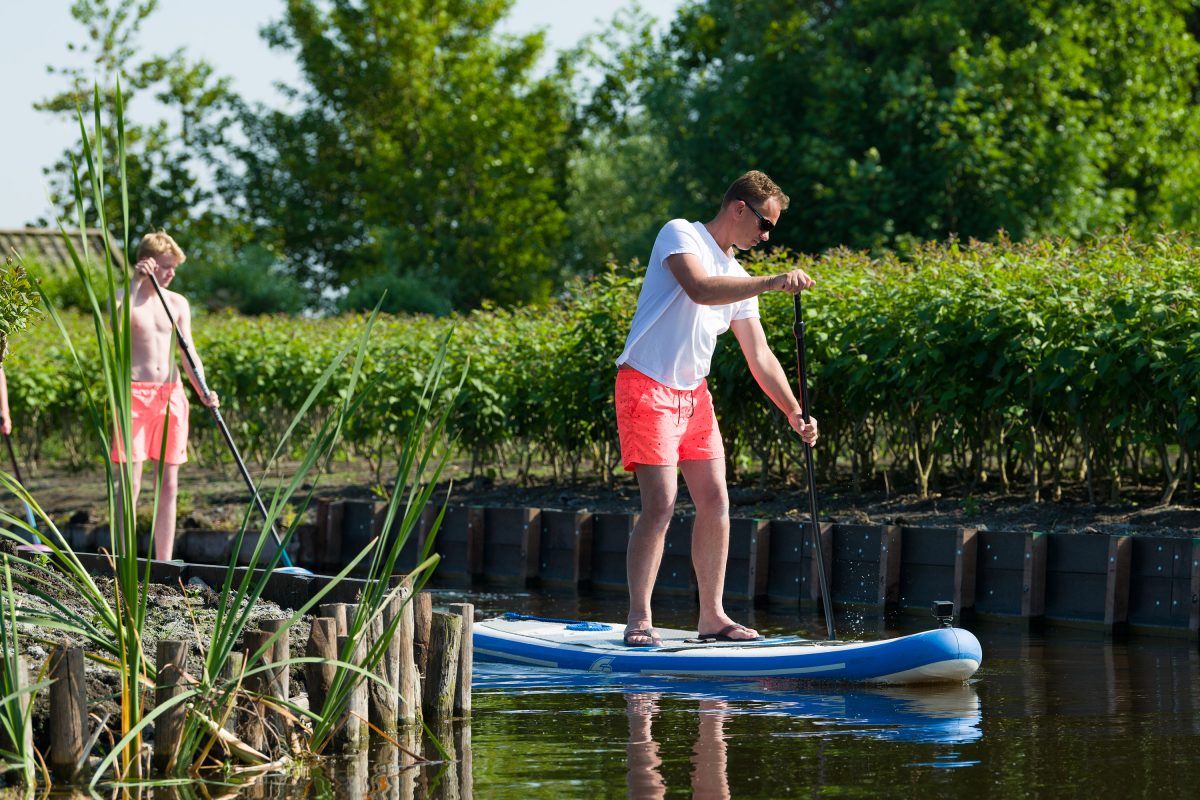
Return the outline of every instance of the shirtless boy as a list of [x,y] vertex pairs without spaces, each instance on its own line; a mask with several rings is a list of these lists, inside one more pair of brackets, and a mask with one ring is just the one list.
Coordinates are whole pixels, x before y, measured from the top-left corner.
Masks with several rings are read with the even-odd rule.
[[[153,232],[143,237],[139,246],[129,309],[130,321],[132,384],[131,476],[133,505],[135,509],[141,484],[143,466],[146,460],[163,460],[158,509],[152,533],[156,559],[171,560],[175,535],[179,466],[186,462],[189,403],[184,393],[174,353],[177,341],[170,320],[155,290],[151,276],[155,276],[184,341],[192,342],[190,308],[184,296],[167,289],[186,256],[176,242],[165,232]],[[198,375],[194,374],[185,356],[184,367],[193,388],[206,406],[219,407],[219,399],[214,391],[205,396],[202,390],[203,366],[193,348]],[[119,432],[115,432],[111,459],[116,463],[123,462],[123,442]],[[118,292],[118,305],[124,301],[123,293]]]

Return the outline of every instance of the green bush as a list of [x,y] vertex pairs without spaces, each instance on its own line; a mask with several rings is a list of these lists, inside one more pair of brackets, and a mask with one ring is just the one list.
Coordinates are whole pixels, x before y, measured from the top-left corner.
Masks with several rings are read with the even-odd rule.
[[[1128,481],[1159,481],[1167,500],[1182,486],[1193,487],[1200,439],[1200,305],[1194,284],[1200,252],[1192,238],[1174,235],[1143,244],[1117,237],[1078,248],[1055,242],[925,245],[907,261],[834,250],[815,260],[779,253],[747,260],[748,270],[765,274],[800,265],[819,282],[804,298],[812,411],[822,424],[817,467],[828,475],[836,466],[863,481],[885,472],[925,493],[953,483],[972,493],[985,478],[1006,491],[1057,492],[1068,478],[1082,474],[1095,499],[1116,495]],[[643,270],[635,264],[578,283],[549,307],[477,311],[465,316],[388,315],[377,324],[363,372],[377,384],[346,434],[346,454],[381,468],[398,446],[395,435],[420,399],[424,368],[450,325],[456,328],[448,356],[451,372],[470,362],[469,377],[451,421],[451,436],[476,470],[528,475],[533,465],[545,465],[561,478],[589,469],[607,477],[619,468],[612,394],[615,364],[632,317]],[[264,460],[332,354],[359,331],[364,319],[352,314],[334,318],[244,317],[224,312],[196,319],[197,344],[236,438],[250,456]],[[732,336],[723,337],[709,379],[734,468],[780,478],[800,469],[801,449],[782,418],[754,384]],[[16,339],[9,380],[19,437],[48,437],[75,454],[81,391],[45,325]],[[791,297],[775,293],[761,297],[762,323],[788,374],[796,373]],[[219,442],[196,423],[195,445],[201,458],[223,457]],[[336,378],[305,424],[317,427],[343,387]]]

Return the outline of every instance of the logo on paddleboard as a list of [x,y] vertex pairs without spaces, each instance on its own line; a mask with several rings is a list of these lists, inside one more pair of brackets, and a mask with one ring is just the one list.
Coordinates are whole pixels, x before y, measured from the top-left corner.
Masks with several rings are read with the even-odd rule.
[[592,663],[588,670],[592,672],[608,673],[612,673],[612,663],[615,657],[613,656],[606,656],[598,659]]

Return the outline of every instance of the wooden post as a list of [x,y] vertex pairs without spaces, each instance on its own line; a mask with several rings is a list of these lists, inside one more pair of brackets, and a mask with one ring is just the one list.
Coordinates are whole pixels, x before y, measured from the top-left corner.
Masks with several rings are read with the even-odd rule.
[[[334,737],[335,743],[345,752],[356,750],[364,744],[369,730],[363,722],[368,719],[368,709],[367,688],[363,680],[357,673],[347,672],[346,680],[351,687],[345,705],[345,719]],[[358,665],[363,661],[365,653],[364,641],[360,639],[354,648],[346,658],[347,662]],[[338,636],[338,653],[345,654],[350,641],[349,637]]]
[[329,662],[338,658],[338,644],[337,623],[334,617],[313,617],[310,636],[305,649],[306,656],[324,659],[326,663],[308,663],[304,665],[305,676],[310,710],[319,714],[323,708],[336,672],[336,666]]
[[364,747],[338,760],[335,774],[339,779],[336,785],[345,797],[356,798],[368,798],[388,795],[377,795],[372,792],[371,777],[372,773],[371,764],[372,753]]
[[[347,630],[346,635],[349,635],[352,628],[353,628],[356,617],[359,611],[359,603],[344,603],[347,626]],[[365,641],[364,637],[366,632],[361,630],[357,633],[361,641]]]
[[[396,634],[395,629],[386,641],[386,648],[380,660],[373,671],[383,682],[369,681],[367,685],[369,701],[369,719],[372,725],[386,732],[394,732],[396,725],[399,700],[399,668],[398,653],[395,646]],[[388,628],[399,614],[399,596],[388,603],[369,625],[367,642],[369,648],[374,647],[388,635]]]
[[301,541],[301,558],[310,565],[323,565],[325,550],[326,531],[328,526],[328,518],[330,501],[325,498],[316,498],[315,515],[316,519],[310,542]]
[[321,505],[318,506],[318,525],[324,522],[323,529],[317,533],[322,550],[317,557],[320,563],[331,566],[342,564],[343,524],[344,505],[342,501],[332,501],[327,504],[323,521],[321,517]]
[[317,616],[330,618],[335,620],[336,626],[336,636],[347,636],[349,621],[347,611],[347,604],[343,603],[330,603],[318,605]]
[[1189,616],[1189,630],[1194,638],[1200,635],[1200,538],[1192,538],[1191,567],[1190,573],[1191,577],[1190,588],[1191,608]]
[[[272,663],[281,664],[269,673],[268,692],[271,696],[281,701],[288,701],[290,694],[290,680],[289,669],[285,663],[290,657],[290,633],[286,628],[289,621],[282,619],[263,620],[260,624],[264,631],[272,635],[282,631],[272,647],[271,658]],[[288,742],[290,723],[288,716],[273,708],[267,707],[267,722],[282,742]]]
[[396,639],[398,644],[399,682],[400,701],[398,717],[399,721],[405,723],[415,723],[421,719],[421,684],[414,651],[414,637],[415,629],[414,600],[410,585],[406,585],[402,597],[401,621],[397,629]]
[[396,788],[396,799],[401,800],[419,797],[416,793],[421,772],[420,766],[423,738],[423,728],[416,726],[407,726],[398,732],[397,740],[398,748],[397,760],[400,768],[397,772],[389,773],[396,776],[393,784]]
[[542,509],[541,514],[541,533],[539,575],[543,583],[578,587],[591,583],[593,515],[589,512],[556,511]]
[[954,573],[954,592],[953,599],[960,615],[973,612],[975,604],[975,584],[977,565],[977,531],[973,528],[960,528],[956,535]]
[[[459,757],[453,723],[447,719],[434,722],[423,742],[423,749],[432,762],[421,769],[420,783],[417,788],[417,797],[427,797],[431,800],[464,800],[467,796],[463,795],[457,765]],[[430,737],[435,737],[445,751],[445,756],[437,755],[438,751]],[[445,758],[445,766],[437,762]]]
[[[183,684],[188,648],[187,642],[176,640],[158,640],[156,654],[157,676],[155,696],[156,708],[187,690]],[[164,771],[169,770],[178,752],[186,711],[181,704],[158,716],[155,722],[154,748],[152,760],[155,770]]]
[[901,563],[901,526],[886,525],[880,531],[878,600],[877,605],[884,608],[896,606],[899,599],[899,579]]
[[473,798],[473,770],[471,724],[469,718],[455,725],[455,735],[457,748],[460,791],[462,798]]
[[472,580],[483,576],[483,559],[485,530],[485,510],[481,507],[469,507],[467,511],[468,520],[467,525],[467,575]]
[[1026,533],[1025,538],[1022,584],[1021,616],[1028,620],[1041,622],[1045,615],[1047,538],[1044,533]]
[[82,648],[64,645],[56,646],[51,655],[49,675],[53,682],[50,688],[50,717],[53,721],[51,733],[50,767],[55,778],[64,782],[71,782],[83,757],[84,743],[87,737],[86,696],[84,677],[84,658]]
[[450,613],[458,615],[461,619],[461,631],[459,657],[453,710],[456,716],[469,716],[471,712],[472,675],[473,663],[473,633],[474,605],[470,603],[453,603],[448,606]]
[[427,676],[427,667],[430,638],[432,607],[432,594],[426,590],[417,594],[414,600],[414,651],[418,672],[423,679]]
[[[361,719],[356,713],[352,688],[346,695],[343,705],[343,720],[341,720],[334,736],[334,742],[342,751],[351,750],[357,747],[361,730]],[[337,638],[337,650],[340,658],[344,657],[347,662],[356,663],[356,651],[347,652],[349,641],[348,637],[340,634]],[[346,672],[344,678],[346,682],[353,683],[352,673]]]
[[[238,651],[232,651],[220,670],[220,678],[226,686],[231,686],[240,680],[244,667],[244,655]],[[236,735],[239,717],[235,701],[236,695],[232,693],[229,696],[230,707],[224,721],[223,728]]]
[[459,654],[461,649],[462,621],[457,615],[435,612],[432,616],[430,632],[428,663],[423,690],[423,708],[426,719],[445,720],[452,715],[457,684]]
[[[250,747],[261,752],[267,752],[267,731],[263,704],[258,701],[252,701],[244,712],[239,714],[240,728],[239,738]],[[243,636],[243,652],[245,656],[247,670],[252,670],[262,666],[257,662],[253,661],[254,655],[264,648],[271,634],[261,631],[244,631]],[[261,671],[245,676],[243,686],[248,692],[264,695],[269,692],[270,677],[268,672]],[[262,662],[271,662],[272,649],[268,649],[263,653]]]
[[1126,628],[1128,619],[1129,591],[1132,545],[1132,539],[1128,536],[1112,536],[1110,540],[1106,586],[1104,618],[1104,624],[1109,630]]

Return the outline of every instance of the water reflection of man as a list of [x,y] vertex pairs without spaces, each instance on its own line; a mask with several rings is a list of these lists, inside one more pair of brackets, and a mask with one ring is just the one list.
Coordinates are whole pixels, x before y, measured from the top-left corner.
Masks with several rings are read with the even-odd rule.
[[[661,693],[631,692],[626,694],[626,711],[629,724],[629,739],[627,749],[627,781],[628,795],[631,800],[658,800],[667,796],[667,785],[661,774],[662,760],[659,751],[659,744],[652,736],[652,721],[657,712]],[[700,700],[698,707],[699,712],[698,735],[693,747],[691,781],[693,797],[717,800],[728,800],[730,796],[727,772],[727,750],[724,732],[727,704],[719,700]]]

